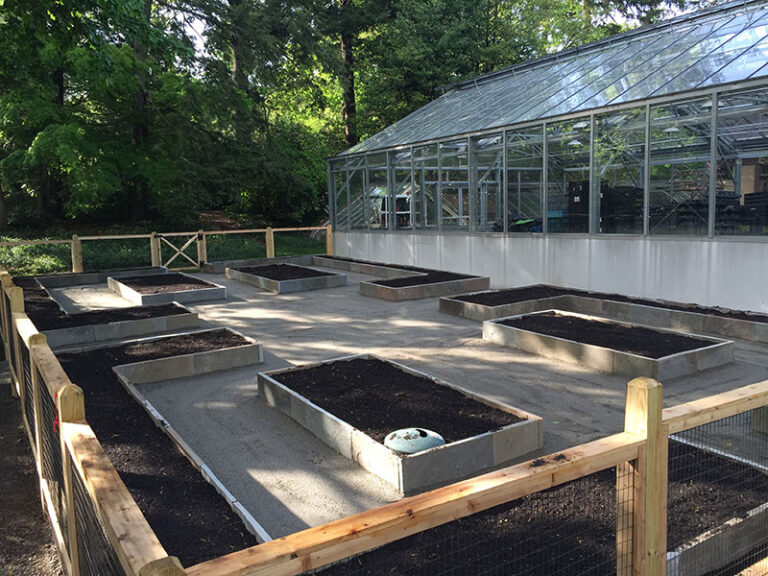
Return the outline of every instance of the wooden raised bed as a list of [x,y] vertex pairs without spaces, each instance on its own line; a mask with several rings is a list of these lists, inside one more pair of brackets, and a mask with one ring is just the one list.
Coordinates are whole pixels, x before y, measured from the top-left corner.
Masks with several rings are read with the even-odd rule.
[[483,338],[495,343],[567,362],[578,363],[599,371],[633,377],[645,376],[663,380],[694,374],[699,371],[728,363],[733,360],[733,342],[701,336],[684,335],[673,331],[667,331],[556,310],[550,310],[483,322]]
[[121,296],[139,306],[156,306],[173,302],[188,303],[226,298],[226,288],[222,286],[181,273],[170,273],[165,274],[123,278],[108,278],[108,287]]
[[226,277],[249,284],[274,293],[288,293],[331,288],[347,285],[347,275],[323,272],[302,266],[289,263],[272,264],[255,266],[248,266],[226,269]]
[[[543,441],[541,419],[533,414],[495,402],[394,362],[383,360],[372,355],[362,355],[259,374],[260,398],[269,405],[282,411],[336,450],[405,493],[464,477],[501,464],[541,447]],[[432,430],[446,437],[446,445],[411,455],[398,454],[383,445],[383,438],[388,432],[414,426]]]
[[592,292],[541,285],[501,290],[490,290],[441,298],[439,311],[478,321],[493,319],[551,309],[555,309],[598,316],[614,320],[696,333],[706,332],[732,338],[768,343],[768,315],[764,314],[664,301],[633,298],[620,295]]

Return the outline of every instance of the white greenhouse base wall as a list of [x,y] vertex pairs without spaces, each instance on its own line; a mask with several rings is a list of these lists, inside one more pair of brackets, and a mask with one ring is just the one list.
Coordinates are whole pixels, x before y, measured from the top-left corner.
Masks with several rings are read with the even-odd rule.
[[641,297],[724,307],[768,313],[768,242],[679,238],[544,236],[514,236],[448,233],[422,233],[348,232],[338,231],[334,234],[334,254],[345,257],[409,265],[489,276],[493,288],[513,287],[540,283]]

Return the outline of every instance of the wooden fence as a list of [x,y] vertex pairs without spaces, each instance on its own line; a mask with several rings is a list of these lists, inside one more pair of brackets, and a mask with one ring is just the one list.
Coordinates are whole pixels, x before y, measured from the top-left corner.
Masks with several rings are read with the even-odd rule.
[[[617,493],[631,494],[628,498],[616,498],[616,573],[620,575],[665,575],[667,556],[667,459],[669,435],[756,409],[768,406],[768,381],[662,410],[662,385],[652,379],[640,378],[628,382],[624,431],[550,455],[473,478],[182,569],[175,557],[169,557],[120,479],[87,422],[82,391],[68,379],[49,346],[23,312],[23,295],[6,272],[1,272],[0,327],[15,394],[19,397],[25,426],[35,456],[43,498],[66,573],[70,576],[103,574],[216,576],[277,575],[301,574],[476,513],[614,467],[617,471]],[[766,559],[753,566],[753,574],[765,573]]]
[[[266,258],[274,258],[276,251],[275,234],[302,232],[320,233],[325,234],[326,254],[333,255],[333,241],[332,226],[327,226],[275,228],[268,227],[255,229],[182,232],[114,235],[85,236],[73,235],[71,239],[53,240],[28,240],[0,242],[0,247],[7,247],[69,244],[71,248],[71,272],[76,273],[84,272],[84,265],[82,243],[140,239],[148,240],[147,248],[152,266],[164,266],[178,270],[199,268],[208,261],[208,237],[215,236],[254,234],[263,234]],[[188,253],[193,245],[196,249],[196,256],[192,256]],[[183,266],[170,266],[176,262],[183,263]]]

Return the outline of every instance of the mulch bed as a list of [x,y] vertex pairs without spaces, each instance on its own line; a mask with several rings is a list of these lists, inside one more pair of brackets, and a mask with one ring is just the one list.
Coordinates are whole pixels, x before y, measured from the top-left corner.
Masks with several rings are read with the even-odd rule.
[[194,290],[206,288],[212,288],[216,287],[205,281],[189,276],[184,275],[177,273],[162,274],[139,276],[116,279],[121,283],[141,294],[156,294]]
[[277,375],[273,378],[325,410],[358,429],[377,441],[382,442],[388,433],[398,429],[413,427],[425,428],[441,434],[448,443],[485,433],[522,420],[517,416],[475,401],[452,389],[438,384],[430,379],[406,372],[387,362],[375,359],[353,359],[339,361]]
[[175,304],[171,304],[149,307],[133,307],[110,310],[94,311],[70,315],[62,311],[56,303],[33,277],[14,278],[14,283],[23,289],[25,312],[40,332],[51,330],[77,327],[90,325],[176,315],[187,313],[187,310]]
[[119,474],[162,544],[170,555],[177,556],[184,566],[190,566],[258,543],[229,506],[193,465],[181,454],[173,441],[157,427],[145,410],[128,394],[112,371],[112,366],[166,357],[250,344],[247,340],[226,330],[216,330],[72,354],[59,354],[58,358],[71,380],[84,390],[87,419]]
[[543,285],[533,285],[524,287],[455,296],[455,299],[491,307],[558,296],[571,295],[635,304],[680,311],[711,315],[755,322],[768,323],[768,315],[764,314],[713,307],[706,307],[691,303],[680,303],[628,297],[623,295],[594,292]]
[[274,265],[234,268],[236,270],[245,273],[263,277],[278,281],[328,276],[334,275],[332,274],[300,266],[285,264],[276,264]]
[[630,353],[649,358],[660,358],[681,352],[712,346],[714,342],[688,336],[655,330],[638,326],[629,327],[607,321],[592,320],[551,312],[529,314],[518,318],[503,320],[501,324],[545,335]]
[[[616,469],[609,469],[568,483],[411,536],[322,571],[323,576],[344,575],[366,576],[420,574],[507,574],[548,576],[552,574],[614,574],[616,566]],[[768,477],[752,467],[670,440],[670,466],[668,506],[669,523],[667,545],[670,551],[733,518],[741,516],[768,501]],[[709,473],[692,474],[689,465]]]

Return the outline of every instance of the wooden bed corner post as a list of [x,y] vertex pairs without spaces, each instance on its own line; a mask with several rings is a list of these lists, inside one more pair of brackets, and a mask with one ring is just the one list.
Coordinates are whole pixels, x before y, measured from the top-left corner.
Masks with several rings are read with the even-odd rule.
[[203,264],[207,262],[207,244],[205,232],[204,230],[198,230],[197,237],[197,254],[198,266],[202,269]]
[[72,273],[83,273],[83,266],[82,243],[78,235],[74,234],[72,237],[71,251],[72,267]]
[[326,255],[334,255],[333,238],[333,232],[332,225],[326,225]]
[[141,568],[138,576],[184,576],[186,573],[181,564],[177,558],[169,556],[170,557],[163,558],[150,562]]
[[266,246],[266,258],[274,258],[275,256],[274,231],[272,227],[267,227],[265,236]]
[[662,420],[663,396],[663,386],[652,378],[635,378],[627,384],[625,420],[625,432],[646,438],[645,445],[640,449],[637,461],[629,464],[634,479],[633,573],[638,576],[665,576],[666,572],[668,439]]
[[150,246],[151,266],[157,267],[162,265],[161,252],[160,241],[158,236],[156,232],[152,232],[150,239]]
[[59,390],[56,400],[56,406],[61,433],[60,437],[62,461],[62,472],[67,519],[67,527],[69,548],[67,552],[70,562],[71,572],[70,576],[80,576],[78,535],[77,520],[72,483],[72,467],[66,439],[64,423],[85,421],[84,395],[81,388],[70,383]]

